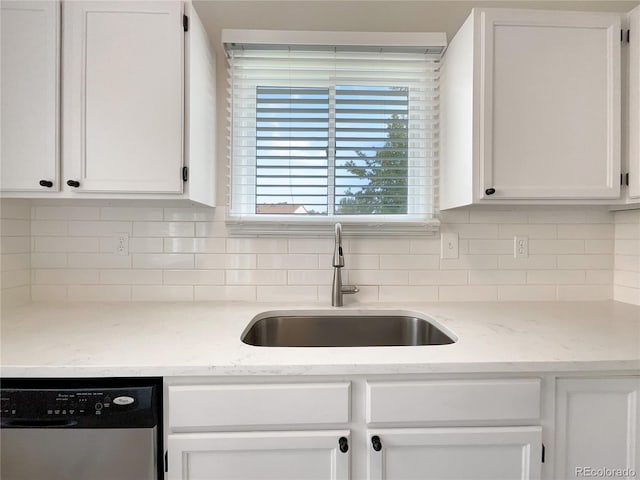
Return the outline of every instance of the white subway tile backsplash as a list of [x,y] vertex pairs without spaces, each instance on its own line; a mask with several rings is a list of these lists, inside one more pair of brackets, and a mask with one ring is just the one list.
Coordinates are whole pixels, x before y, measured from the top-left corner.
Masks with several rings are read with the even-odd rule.
[[530,239],[554,239],[558,237],[558,226],[554,224],[500,224],[498,234],[499,238],[504,238],[513,240],[514,236],[526,236]]
[[221,253],[225,252],[225,239],[221,238],[164,238],[164,252],[169,253]]
[[441,242],[440,238],[427,238],[423,239],[412,239],[410,242],[410,254],[433,254],[440,255],[441,249]]
[[163,270],[147,270],[129,269],[127,270],[100,270],[99,275],[100,283],[107,285],[116,285],[120,284],[125,285],[129,284],[134,285],[138,284],[145,285],[163,284]]
[[[164,254],[132,254],[132,268],[173,269],[181,269],[194,268],[194,254],[189,254],[164,253]],[[120,257],[123,258],[130,258],[128,257]]]
[[520,285],[510,286],[498,286],[498,301],[552,301],[556,299],[556,286]]
[[513,269],[522,270],[539,269],[544,270],[551,269],[555,269],[557,265],[556,255],[529,255],[528,257],[516,258],[512,255],[501,255],[498,260],[499,268],[502,269]]
[[262,269],[279,269],[286,270],[297,269],[301,270],[318,268],[318,256],[311,254],[257,254],[257,268]]
[[69,253],[67,256],[67,264],[69,268],[95,268],[99,269],[106,268],[131,268],[132,265],[131,256],[122,256],[109,253]]
[[[240,253],[288,253],[288,244],[287,239],[279,238],[226,238],[226,251],[231,254]],[[298,254],[303,252],[294,252]]]
[[527,283],[527,275],[525,271],[511,270],[471,270],[469,273],[469,284],[474,285],[514,285]]
[[464,285],[468,283],[468,272],[464,270],[427,270],[423,271],[409,271],[409,285]]
[[0,233],[3,237],[12,236],[30,236],[30,226],[31,222],[30,219],[20,219],[2,218],[0,221]]
[[231,255],[223,254],[195,254],[195,268],[202,269],[253,269],[257,268],[257,256],[254,254],[235,254]]
[[29,270],[25,269],[20,270],[4,270],[0,272],[2,289],[7,289],[25,286],[30,286],[30,274]]
[[613,255],[595,255],[559,255],[557,259],[557,265],[559,269],[611,269],[613,266]]
[[550,239],[531,239],[529,242],[529,251],[530,255],[557,254],[580,254],[585,253],[585,240],[569,239],[571,240],[563,239],[552,240]]
[[100,238],[96,237],[51,237],[44,236],[40,237],[34,237],[33,252],[49,252],[53,253],[57,252],[64,253],[97,253],[101,251],[100,244]]
[[498,256],[494,255],[470,255],[461,253],[457,259],[440,259],[440,269],[445,270],[492,270],[498,268]]
[[558,225],[558,239],[611,239],[614,231],[614,224],[573,224],[571,225]]
[[31,300],[34,302],[64,302],[68,300],[67,295],[67,287],[58,285],[31,285]]
[[512,223],[527,223],[527,213],[525,210],[521,209],[494,207],[494,208],[485,210],[475,208],[470,210],[470,217],[469,222],[472,223],[493,224]]
[[397,286],[383,285],[379,287],[379,301],[384,302],[413,302],[438,301],[438,287],[434,286]]
[[188,270],[168,270],[164,271],[163,283],[166,285],[223,285],[225,282],[225,277],[224,270],[199,270],[192,269]]
[[194,237],[195,233],[195,224],[192,222],[134,222],[132,231],[134,236],[139,237]]
[[33,207],[33,219],[38,220],[98,220],[100,217],[100,208],[91,206],[75,206],[66,204],[68,205],[53,206],[37,205]]
[[97,301],[101,302],[116,301],[129,301],[132,299],[131,294],[131,287],[127,285],[70,285],[67,289],[67,300],[73,302],[87,301],[90,302]]
[[67,269],[63,270],[57,269],[38,269],[33,272],[32,280],[34,285],[42,284],[47,285],[91,285],[100,283],[98,270],[88,269]]
[[226,238],[228,234],[226,226],[223,222],[211,222],[207,223],[203,222],[195,222],[195,237],[221,237]]
[[64,221],[32,221],[30,226],[31,230],[31,235],[35,238],[43,236],[68,236],[69,234],[68,222]]
[[255,302],[257,298],[256,289],[256,285],[248,285],[236,286],[227,285],[223,286],[194,286],[194,297],[195,301],[230,301],[251,302]]
[[610,285],[605,286],[583,285],[577,286],[557,286],[557,299],[561,301],[587,301],[608,300],[613,298],[613,287]]
[[194,287],[190,285],[186,286],[182,285],[178,286],[170,285],[154,285],[150,286],[144,285],[135,285],[131,287],[131,300],[136,301],[193,301],[194,297]]
[[512,253],[514,248],[513,240],[501,240],[495,239],[491,240],[471,239],[468,242],[468,248],[467,253],[472,254],[494,254],[496,255]]
[[309,301],[314,302],[318,300],[318,288],[314,286],[288,285],[282,286],[259,286],[257,288],[257,301],[271,302],[275,301],[280,302],[286,302]]
[[287,272],[283,270],[226,270],[226,284],[231,285],[283,285],[287,283]]
[[[2,210],[2,271],[24,270],[34,289],[33,298],[76,301],[85,292],[88,299],[206,301],[210,300],[259,301],[295,299],[330,303],[334,238],[230,237],[226,229],[224,208],[127,202],[82,201],[55,203],[38,199],[31,207],[19,202]],[[458,259],[440,259],[440,236],[379,238],[351,236],[345,227],[343,244],[345,259],[343,282],[358,285],[361,293],[344,298],[346,303],[412,301],[550,300],[586,297],[589,292],[596,298],[611,298],[616,283],[616,294],[633,297],[627,290],[640,270],[640,214],[624,212],[613,214],[599,207],[478,206],[439,213],[442,231],[458,233],[460,250]],[[529,237],[529,257],[513,259],[513,236]],[[129,234],[129,255],[115,255],[116,234]],[[12,284],[23,282],[25,273],[18,273]],[[614,279],[613,269],[626,273]]]
[[[67,268],[67,253],[38,253],[32,252],[30,256],[30,264],[32,269],[51,268]],[[27,262],[28,265],[28,259]]]
[[[327,269],[315,269],[313,270],[289,270],[288,273],[287,283],[290,285],[331,285],[333,276],[333,270]],[[346,275],[343,272],[343,283],[347,283]]]
[[437,269],[439,265],[440,260],[438,255],[426,255],[414,254],[406,255],[384,254],[379,256],[380,268],[382,270],[420,270]]
[[441,286],[439,289],[439,301],[450,301],[454,302],[461,301],[497,301],[497,287],[493,286]]
[[113,220],[136,221],[158,221],[163,220],[163,208],[145,207],[104,207],[100,209],[100,218],[103,220]]
[[590,254],[611,254],[614,250],[614,239],[606,239],[596,240],[588,239],[583,242],[585,242],[585,253]]
[[0,252],[3,254],[29,254],[31,250],[31,245],[30,236],[6,236],[2,238],[2,243],[0,246]]
[[[585,283],[586,277],[586,272],[583,270],[532,270],[527,272],[527,283],[534,285],[550,285],[573,284],[580,284]],[[606,269],[604,272],[608,272]]]
[[70,221],[68,224],[68,235],[73,236],[81,236],[85,237],[94,236],[109,236],[124,232],[131,234],[132,232],[132,226],[131,222],[113,221],[90,221],[86,222],[76,221]]
[[358,285],[372,285],[376,286],[391,285],[407,285],[409,282],[409,272],[406,270],[352,270],[348,272],[348,283]]

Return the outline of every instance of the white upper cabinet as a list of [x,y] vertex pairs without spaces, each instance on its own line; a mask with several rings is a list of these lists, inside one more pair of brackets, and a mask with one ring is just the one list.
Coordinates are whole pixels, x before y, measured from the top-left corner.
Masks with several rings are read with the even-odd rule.
[[0,39],[1,79],[0,97],[1,101],[0,142],[0,189],[4,191],[57,191],[59,187],[58,149],[59,123],[59,65],[60,3],[53,1],[2,1],[0,5]]
[[629,15],[630,31],[635,32],[629,35],[629,46],[628,50],[629,56],[628,68],[629,76],[628,83],[629,99],[628,106],[629,110],[628,115],[629,122],[628,135],[628,169],[627,171],[629,180],[628,195],[634,204],[640,200],[640,40],[639,36],[640,30],[640,7],[636,7]]
[[475,10],[453,39],[445,55],[441,81],[442,97],[441,209],[477,203],[494,203],[610,199],[620,196],[620,110],[621,106],[620,41],[621,20],[619,14],[495,9]]
[[[4,197],[184,199],[215,206],[215,58],[206,32],[190,2],[172,1],[78,1],[60,2],[2,2],[2,127],[1,190]],[[58,147],[62,123],[62,148]],[[59,90],[64,100],[59,108]]]
[[182,192],[183,124],[183,71],[184,33],[182,23],[182,1],[144,2],[113,2],[75,1],[65,3],[63,7],[65,58],[63,83],[64,89],[65,133],[63,149],[65,160],[64,182],[79,192],[142,192],[169,193]]

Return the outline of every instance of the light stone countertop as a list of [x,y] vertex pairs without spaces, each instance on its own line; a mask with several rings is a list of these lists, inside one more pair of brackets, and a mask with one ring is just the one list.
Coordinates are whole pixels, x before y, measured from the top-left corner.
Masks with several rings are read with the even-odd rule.
[[640,373],[640,307],[611,301],[600,302],[514,302],[387,304],[361,304],[340,309],[353,311],[373,309],[418,312],[431,317],[458,337],[458,343],[438,346],[331,348],[273,348],[248,346],[239,341],[242,332],[255,315],[269,310],[331,310],[324,304],[283,304],[218,302],[212,303],[36,303],[2,312],[0,329],[0,375],[7,377],[197,376],[204,375],[334,375],[338,374],[551,372],[608,371]]

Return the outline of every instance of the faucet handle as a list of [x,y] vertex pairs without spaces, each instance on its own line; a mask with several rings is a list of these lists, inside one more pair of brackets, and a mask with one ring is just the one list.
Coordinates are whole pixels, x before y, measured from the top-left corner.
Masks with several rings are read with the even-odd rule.
[[353,285],[343,285],[341,288],[341,293],[344,294],[355,294],[359,292],[359,288],[357,286]]

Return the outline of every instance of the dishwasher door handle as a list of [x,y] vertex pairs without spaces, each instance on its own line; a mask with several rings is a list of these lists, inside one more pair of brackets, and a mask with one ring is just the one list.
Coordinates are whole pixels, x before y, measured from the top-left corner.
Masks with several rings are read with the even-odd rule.
[[75,426],[78,422],[76,420],[66,419],[3,419],[1,426],[4,428],[67,428]]

